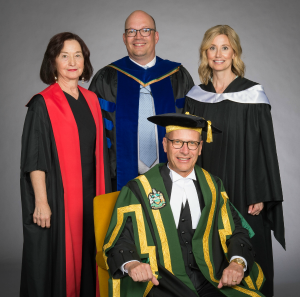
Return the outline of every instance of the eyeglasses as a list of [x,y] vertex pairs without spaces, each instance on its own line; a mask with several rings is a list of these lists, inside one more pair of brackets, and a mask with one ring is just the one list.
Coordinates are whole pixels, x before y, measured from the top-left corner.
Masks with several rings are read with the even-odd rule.
[[146,37],[148,37],[151,33],[151,31],[157,32],[156,31],[155,29],[147,28],[143,28],[138,30],[136,29],[125,29],[125,32],[126,36],[130,37],[134,37],[136,36],[138,31],[140,32],[141,36]]
[[172,140],[166,137],[167,139],[167,140],[171,141],[172,145],[175,149],[179,149],[182,148],[185,143],[187,143],[187,146],[189,150],[196,150],[198,147],[200,143],[201,142],[193,141],[187,141],[177,140],[179,139]]

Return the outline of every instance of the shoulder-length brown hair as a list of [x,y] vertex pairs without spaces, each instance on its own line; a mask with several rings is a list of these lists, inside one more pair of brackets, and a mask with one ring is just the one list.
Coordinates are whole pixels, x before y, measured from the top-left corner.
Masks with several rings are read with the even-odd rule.
[[228,25],[217,25],[207,30],[204,35],[199,51],[200,55],[200,65],[198,69],[199,77],[200,75],[200,80],[203,84],[207,84],[212,76],[212,70],[208,64],[207,54],[206,52],[209,48],[214,38],[219,35],[225,35],[228,37],[230,44],[234,51],[235,55],[232,65],[232,72],[236,75],[243,77],[245,72],[245,67],[244,63],[241,58],[242,50],[239,37],[237,33]]
[[66,40],[77,40],[81,47],[84,60],[84,69],[82,75],[78,78],[80,79],[84,78],[85,81],[88,81],[91,77],[93,73],[93,68],[90,61],[90,52],[88,48],[82,39],[78,35],[68,32],[64,32],[57,34],[51,38],[47,47],[42,63],[40,71],[40,77],[42,81],[46,84],[50,85],[55,83],[55,75],[57,78],[56,64],[55,60],[60,53],[63,47]]

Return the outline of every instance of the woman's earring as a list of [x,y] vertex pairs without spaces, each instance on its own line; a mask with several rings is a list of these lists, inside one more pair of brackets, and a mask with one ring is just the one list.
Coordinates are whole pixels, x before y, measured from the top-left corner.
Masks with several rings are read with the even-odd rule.
[[55,75],[54,79],[55,78],[56,83],[58,83],[58,79]]
[[82,83],[84,83],[84,77],[82,77]]

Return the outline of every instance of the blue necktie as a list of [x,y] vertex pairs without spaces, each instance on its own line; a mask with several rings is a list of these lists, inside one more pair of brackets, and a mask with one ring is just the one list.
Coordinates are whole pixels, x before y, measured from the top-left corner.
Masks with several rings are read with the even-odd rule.
[[148,117],[153,116],[153,107],[151,91],[149,86],[146,87],[140,86],[139,110],[139,158],[148,168],[154,163],[157,158],[156,145],[155,129],[155,125],[147,120]]

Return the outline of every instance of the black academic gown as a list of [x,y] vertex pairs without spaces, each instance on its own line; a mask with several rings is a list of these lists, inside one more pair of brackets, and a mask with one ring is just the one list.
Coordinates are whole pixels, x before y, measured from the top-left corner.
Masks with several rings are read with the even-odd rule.
[[[98,71],[95,75],[88,89],[92,91],[100,98],[102,98],[113,104],[117,104],[118,76],[118,71],[114,68],[107,66]],[[102,108],[102,112],[104,121],[108,120],[113,124],[106,128],[106,135],[110,140],[111,145],[109,147],[110,172],[112,180],[112,190],[117,192],[117,162],[116,127],[116,113],[115,109],[110,110],[109,105],[108,108]],[[181,65],[178,71],[169,76],[171,82],[174,99],[174,105],[176,112],[181,113],[184,105],[184,98],[189,90],[194,86],[193,80],[188,71]],[[136,175],[129,178],[126,182],[138,175],[136,171]],[[183,104],[179,104],[179,100]]]
[[[217,290],[203,275],[198,267],[192,251],[192,240],[195,230],[192,229],[192,223],[188,203],[187,202],[181,213],[177,231],[178,235],[186,271],[194,286],[200,296],[211,297],[225,296]],[[133,260],[141,261],[136,250],[134,242],[134,234],[130,216],[115,246],[109,252],[107,261],[110,270],[114,278],[118,278],[127,277],[119,269],[123,263]],[[235,225],[235,229],[231,237],[226,243],[229,249],[228,254],[229,259],[233,256],[240,256],[246,259],[248,266],[245,276],[247,276],[254,262],[254,251],[250,242],[248,231],[242,227],[240,218],[236,211],[230,206]],[[173,274],[160,265],[158,260],[159,273],[161,277],[159,286],[154,286],[147,296],[152,297],[158,296],[163,297],[196,296],[195,293],[178,280]],[[217,226],[215,224],[213,233],[215,237],[213,251],[213,258],[216,264],[215,266],[217,270],[218,278],[221,278],[224,269],[229,265],[224,256],[220,241]],[[169,198],[171,198],[172,186],[172,182],[169,174],[170,170],[165,165],[160,168],[160,172],[167,190]],[[127,185],[137,198],[142,196],[136,181],[130,181]],[[195,186],[197,190],[201,211],[205,205],[200,186],[198,181],[194,181]],[[219,187],[220,179],[216,178]],[[141,197],[141,203],[143,204],[143,199]]]
[[[66,270],[65,237],[65,216],[64,191],[60,166],[56,144],[48,112],[44,99],[41,95],[37,95],[30,102],[24,125],[22,139],[21,168],[20,174],[24,238],[20,296],[25,297],[66,297]],[[96,193],[95,182],[95,163],[91,164],[95,159],[94,149],[95,143],[95,125],[93,117],[84,98],[80,92],[79,102],[73,102],[75,106],[71,106],[79,131],[81,151],[86,152],[92,152],[91,157],[82,157],[83,177],[83,222],[82,255],[81,296],[96,296],[96,280],[95,245],[93,227],[93,213],[92,201]],[[29,173],[35,170],[40,170],[46,172],[46,188],[48,201],[52,214],[50,228],[42,228],[33,223],[33,214],[35,207],[35,199]],[[108,166],[108,151],[103,149],[106,181],[110,181]],[[90,135],[86,135],[85,125],[91,128]],[[110,183],[105,184],[107,192],[111,192]],[[68,95],[69,102],[75,99]],[[84,118],[79,114],[83,112]]]
[[[254,230],[255,234],[251,241],[256,252],[256,262],[260,264],[265,275],[266,281],[261,291],[266,296],[273,296],[273,261],[271,235],[271,230],[274,230],[274,235],[281,245],[285,247],[283,214],[282,207],[283,198],[271,115],[270,110],[270,105],[266,104],[237,103],[229,100],[225,100],[218,103],[203,103],[187,97],[185,103],[184,111],[204,118],[211,121],[213,125],[222,130],[222,134],[214,134],[212,143],[205,143],[206,134],[203,135],[204,141],[201,155],[198,160],[198,165],[213,174],[221,178],[230,200],[241,213]],[[247,79],[238,77],[227,87],[224,93],[239,92],[248,89],[258,84]],[[260,215],[253,216],[248,214],[248,205],[264,201],[264,208]],[[204,91],[215,93],[214,85],[210,82],[206,85],[199,85]]]

